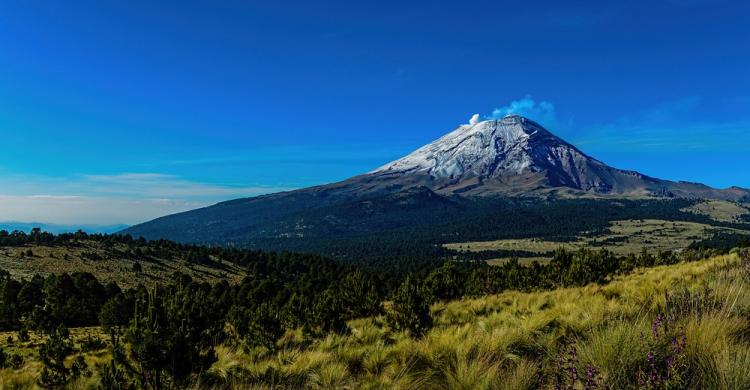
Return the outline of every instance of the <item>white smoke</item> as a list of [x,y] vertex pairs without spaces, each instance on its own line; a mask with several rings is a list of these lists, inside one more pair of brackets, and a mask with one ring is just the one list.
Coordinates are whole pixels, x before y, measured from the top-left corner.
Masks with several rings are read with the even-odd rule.
[[537,103],[531,96],[527,95],[524,98],[510,102],[510,104],[494,109],[487,119],[500,119],[508,115],[520,115],[528,118],[543,124],[549,125],[554,123],[556,118],[555,109],[554,105],[547,101],[541,101]]
[[472,115],[469,121],[470,126],[471,125],[474,125],[478,123],[480,118],[479,114],[475,114],[473,115]]

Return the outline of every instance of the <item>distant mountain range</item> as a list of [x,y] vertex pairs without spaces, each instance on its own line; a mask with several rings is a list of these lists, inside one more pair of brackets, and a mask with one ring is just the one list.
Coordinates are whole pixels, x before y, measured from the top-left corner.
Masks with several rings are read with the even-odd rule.
[[422,147],[410,154],[370,172],[340,182],[285,192],[224,202],[208,207],[164,217],[124,229],[123,233],[150,238],[165,238],[184,242],[238,245],[250,245],[270,240],[279,243],[287,239],[324,238],[328,239],[385,232],[426,224],[448,224],[468,217],[479,218],[498,210],[506,210],[509,199],[535,199],[546,202],[569,199],[652,199],[713,199],[735,201],[750,200],[750,190],[737,187],[717,189],[698,183],[676,182],[654,178],[637,172],[613,168],[591,157],[527,118],[514,115],[461,126],[437,140]]
[[43,231],[56,234],[74,232],[81,230],[93,234],[99,233],[104,234],[116,233],[128,227],[128,225],[121,224],[111,225],[74,225],[54,224],[34,222],[0,221],[0,230],[5,230],[9,232],[18,231],[30,232],[34,228],[39,228]]

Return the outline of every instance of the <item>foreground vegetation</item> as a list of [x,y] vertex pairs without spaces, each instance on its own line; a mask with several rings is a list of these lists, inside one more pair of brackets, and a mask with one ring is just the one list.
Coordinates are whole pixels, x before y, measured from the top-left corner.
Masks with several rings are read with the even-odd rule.
[[349,335],[331,335],[312,343],[296,333],[288,333],[274,352],[264,349],[247,351],[234,347],[219,347],[219,359],[210,371],[222,387],[239,388],[303,387],[324,388],[424,388],[479,389],[583,388],[588,389],[667,388],[750,389],[750,344],[746,337],[750,328],[750,259],[746,253],[742,259],[736,253],[702,261],[637,270],[632,275],[615,277],[609,284],[527,293],[512,291],[486,297],[433,304],[434,327],[418,340],[403,332],[393,332],[383,316],[351,321]]
[[130,253],[157,254],[200,264],[229,263],[248,274],[238,283],[199,281],[183,273],[174,273],[167,282],[122,289],[115,282],[102,283],[90,273],[54,274],[19,280],[0,270],[0,330],[6,330],[0,343],[0,388],[253,388],[665,388],[745,388],[748,384],[740,366],[750,361],[744,335],[749,333],[750,298],[746,294],[750,257],[740,249],[722,257],[707,249],[619,256],[605,250],[556,251],[548,263],[521,264],[514,260],[493,268],[482,262],[450,261],[418,273],[402,274],[345,265],[314,256],[207,248],[156,241],[135,240],[126,236],[53,236],[38,232],[0,234],[0,243],[19,250],[33,244],[59,249],[93,241]]
[[[230,338],[217,342],[215,360],[180,387],[225,389],[332,388],[416,389],[425,388],[476,389],[588,388],[593,389],[662,388],[743,389],[750,388],[750,344],[746,337],[750,329],[750,255],[736,252],[705,260],[638,269],[628,275],[616,276],[606,284],[532,292],[507,291],[501,294],[436,303],[431,306],[432,327],[418,337],[409,330],[396,330],[387,314],[348,321],[348,331],[314,337],[300,328],[287,331],[272,344],[251,347]],[[72,388],[106,388],[112,357],[111,346],[92,343],[91,339],[107,339],[106,331],[86,327],[70,335],[75,349],[81,350],[86,369],[66,385]],[[0,370],[0,388],[37,388],[43,367],[36,357],[36,349],[47,337],[33,331],[29,341],[2,345],[7,355],[24,354],[23,364]],[[65,363],[74,367],[76,360],[72,356]],[[161,387],[170,387],[168,380]]]

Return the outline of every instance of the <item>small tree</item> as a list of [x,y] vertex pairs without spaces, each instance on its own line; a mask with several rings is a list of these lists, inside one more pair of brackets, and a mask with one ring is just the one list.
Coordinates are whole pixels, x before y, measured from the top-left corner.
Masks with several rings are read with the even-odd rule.
[[100,390],[119,390],[128,388],[126,384],[127,380],[124,371],[118,368],[113,358],[109,364],[103,366],[101,371]]
[[99,314],[99,321],[105,331],[110,334],[112,346],[119,342],[119,336],[123,328],[127,326],[133,314],[132,306],[134,303],[130,300],[126,299],[122,294],[117,294],[106,302],[102,307]]
[[345,313],[345,308],[338,289],[330,287],[317,296],[313,305],[312,316],[312,322],[315,328],[314,331],[323,334],[332,332],[341,334],[349,331],[344,317]]
[[21,342],[27,342],[31,339],[28,333],[28,329],[24,326],[18,330],[18,332],[17,337],[20,343]]
[[243,340],[244,345],[248,348],[265,347],[271,350],[275,350],[276,342],[283,334],[284,330],[279,315],[279,310],[275,308],[267,303],[262,303],[253,308],[246,308],[238,306],[234,307],[230,314],[231,322]]
[[403,283],[400,286],[393,297],[393,304],[391,309],[388,314],[387,319],[390,326],[397,331],[409,331],[413,337],[419,337],[432,326],[433,321],[429,309],[429,305],[422,295],[418,284],[413,280],[411,276],[407,276]]
[[39,379],[40,386],[48,388],[59,387],[66,384],[70,370],[65,365],[65,359],[71,354],[72,350],[69,340],[69,334],[68,329],[61,325],[49,334],[47,341],[40,346],[39,353],[40,360],[43,365],[43,370]]
[[130,360],[139,368],[137,373],[140,377],[140,387],[157,389],[163,387],[165,374],[175,387],[184,389],[192,374],[198,374],[209,368],[217,359],[212,342],[219,333],[221,322],[211,316],[206,296],[198,289],[180,285],[168,290],[155,289],[137,301],[134,317],[128,330],[125,335],[125,339],[129,345]]

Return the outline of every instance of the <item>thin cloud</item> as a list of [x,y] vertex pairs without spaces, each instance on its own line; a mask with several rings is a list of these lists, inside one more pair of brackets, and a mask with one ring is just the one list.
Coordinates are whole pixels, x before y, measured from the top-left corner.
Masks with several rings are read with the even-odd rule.
[[186,180],[177,176],[155,173],[124,173],[116,175],[85,175],[82,180],[92,192],[103,194],[111,194],[144,197],[155,197],[172,198],[176,197],[203,198],[207,197],[211,198],[243,195],[248,196],[290,189],[285,187],[265,186],[248,186],[225,184],[209,184]]
[[34,221],[65,224],[133,224],[165,215],[205,206],[229,199],[253,196],[286,190],[291,188],[268,186],[249,186],[203,183],[184,179],[177,176],[157,173],[124,173],[115,175],[84,175],[64,180],[59,178],[14,176],[0,180],[0,221]]
[[736,151],[750,149],[750,120],[711,121],[695,119],[691,113],[700,110],[702,101],[699,97],[686,97],[659,105],[634,114],[623,116],[614,122],[590,126],[574,142],[578,145],[605,151],[651,151],[668,152],[691,151]]
[[0,221],[29,221],[46,223],[69,224],[88,224],[103,225],[119,223],[126,224],[133,224],[146,221],[161,216],[188,210],[208,205],[210,202],[180,200],[160,201],[145,199],[136,199],[105,197],[53,197],[0,195]]

